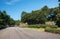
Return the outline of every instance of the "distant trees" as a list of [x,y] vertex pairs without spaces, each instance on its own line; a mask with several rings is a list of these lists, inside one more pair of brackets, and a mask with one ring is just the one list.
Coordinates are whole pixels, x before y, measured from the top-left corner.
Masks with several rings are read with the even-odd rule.
[[[45,6],[39,10],[32,11],[31,13],[23,12],[25,11],[22,12],[21,21],[25,23],[27,22],[29,24],[43,24],[47,21],[55,21],[58,26],[57,22],[60,21],[60,18],[58,21],[57,18],[59,18],[58,15],[60,12],[60,11],[59,7],[51,8],[47,8],[49,7]],[[59,23],[60,25],[60,22]]]
[[27,22],[29,24],[44,24],[47,19],[46,20],[46,15],[48,15],[49,10],[47,6],[44,6],[41,10],[31,11],[33,12],[29,13],[23,11],[22,14],[22,15],[21,19],[22,17],[21,21],[23,22]]
[[15,23],[13,19],[8,15],[7,16],[6,11],[0,11],[0,29],[3,28],[7,27],[8,26],[14,25]]
[[8,25],[9,27],[13,27],[15,24],[15,19],[14,21],[11,17],[8,21]]
[[19,26],[20,24],[20,20],[15,20],[15,25]]

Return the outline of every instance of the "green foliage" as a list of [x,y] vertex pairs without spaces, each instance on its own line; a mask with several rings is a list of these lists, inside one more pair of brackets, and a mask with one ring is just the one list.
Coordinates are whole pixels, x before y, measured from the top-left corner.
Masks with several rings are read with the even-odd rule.
[[15,22],[11,17],[8,22],[9,27],[12,26],[12,28],[15,24]]
[[47,28],[45,27],[57,28],[57,26],[53,25],[49,25],[41,24],[37,24],[35,25],[29,25],[26,27],[33,28]]
[[0,26],[0,30],[3,29],[4,29],[8,26],[0,25]]
[[30,25],[27,27],[32,28],[45,28],[45,26],[43,25]]
[[20,24],[20,20],[15,20],[15,25],[19,26]]
[[49,27],[47,27],[46,26],[45,31],[50,32],[52,32],[53,29]]
[[29,24],[44,24],[47,19],[46,20],[46,15],[48,15],[49,10],[47,6],[45,6],[40,10],[32,11],[31,13],[23,12],[25,11],[22,12],[21,21],[25,23],[26,22]]
[[[52,21],[56,22],[56,25],[60,26],[59,23],[60,25],[60,13],[59,15],[60,11],[59,7],[51,8],[46,7],[48,6],[44,6],[44,7],[38,10],[33,11],[30,13],[24,12],[23,10],[21,18],[21,22],[31,24],[45,24],[46,21]],[[58,19],[59,19],[59,20],[58,21]]]
[[56,26],[57,24],[59,28],[60,26],[60,13],[58,14],[57,14],[56,18],[57,16],[56,24]]
[[8,26],[14,25],[14,21],[10,16],[6,14],[6,11],[0,11],[0,29],[6,28],[8,24]]
[[45,30],[47,32],[55,33],[59,33],[60,35],[60,28],[56,28],[46,27]]

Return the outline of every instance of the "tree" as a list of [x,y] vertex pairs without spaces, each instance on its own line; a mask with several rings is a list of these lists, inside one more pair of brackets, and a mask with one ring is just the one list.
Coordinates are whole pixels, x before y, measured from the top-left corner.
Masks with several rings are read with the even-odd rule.
[[27,22],[29,24],[43,24],[47,21],[52,21],[56,22],[56,21],[58,17],[57,15],[60,13],[60,11],[59,7],[51,8],[46,7],[48,6],[44,6],[44,7],[38,10],[33,11],[29,13],[23,11],[22,13],[21,20],[22,22],[26,23]]
[[60,26],[60,13],[58,14],[57,14],[56,18],[57,16],[56,24],[56,26],[57,24],[59,28]]
[[42,11],[45,16],[46,17],[50,12],[50,8],[49,10],[48,6],[43,6],[45,7],[41,8],[41,13]]
[[6,11],[0,11],[0,29],[6,28],[8,24],[8,27],[10,25],[14,25],[14,20],[8,15],[7,15]]
[[15,22],[11,17],[8,22],[9,27],[13,27],[15,24]]
[[[46,14],[44,13],[46,10],[47,13],[47,7],[46,9],[45,7],[41,10],[32,11],[31,13],[23,12],[22,11],[22,15],[21,19],[22,17],[21,21],[25,23],[27,22],[29,24],[40,24],[38,23],[43,24],[44,24],[46,20]],[[44,9],[44,12],[43,11]]]
[[20,24],[20,20],[15,20],[15,25],[19,26]]

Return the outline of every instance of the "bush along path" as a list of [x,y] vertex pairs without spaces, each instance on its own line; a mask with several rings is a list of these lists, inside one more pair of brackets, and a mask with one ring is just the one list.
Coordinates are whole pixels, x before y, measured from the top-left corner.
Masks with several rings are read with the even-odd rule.
[[55,34],[60,34],[60,28],[54,28],[46,27],[45,30],[46,32],[57,33]]

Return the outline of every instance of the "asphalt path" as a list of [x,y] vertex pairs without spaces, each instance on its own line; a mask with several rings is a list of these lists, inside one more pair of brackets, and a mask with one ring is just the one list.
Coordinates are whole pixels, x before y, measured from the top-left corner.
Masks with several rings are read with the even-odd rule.
[[10,27],[2,30],[0,30],[0,39],[60,39],[60,35],[58,34],[49,33],[45,32],[36,31],[23,28],[14,27]]

